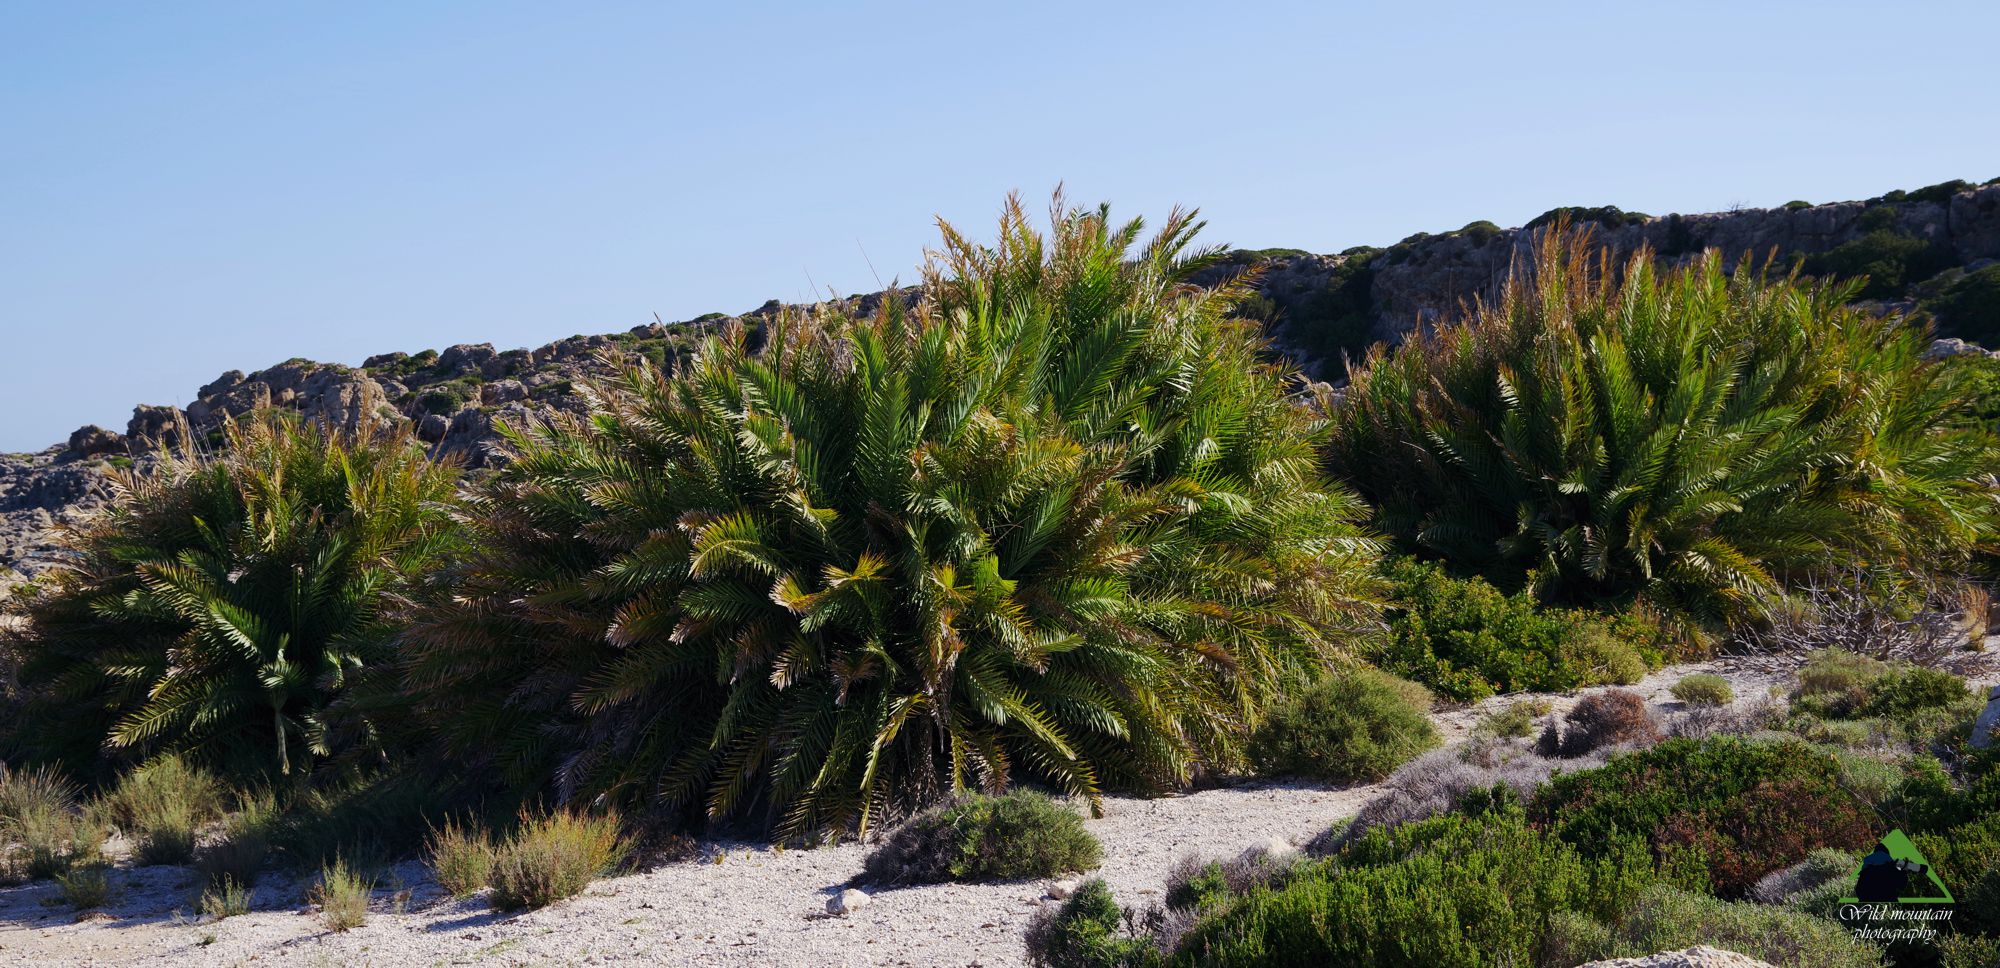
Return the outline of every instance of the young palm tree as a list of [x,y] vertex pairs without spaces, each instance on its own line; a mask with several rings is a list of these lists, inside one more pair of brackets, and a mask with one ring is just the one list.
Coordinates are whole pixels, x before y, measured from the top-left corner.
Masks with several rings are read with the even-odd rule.
[[275,411],[227,428],[225,445],[214,455],[164,453],[152,474],[117,477],[118,498],[107,515],[61,532],[65,561],[24,597],[16,639],[39,752],[87,767],[100,757],[137,758],[158,751],[179,751],[236,773],[286,774],[336,752],[370,747],[374,740],[371,718],[343,705],[370,671],[386,667],[387,619],[400,609],[407,584],[452,538],[448,506],[457,480],[454,469],[430,462],[407,436],[355,441]]
[[1359,367],[1333,416],[1332,466],[1380,509],[1377,522],[1410,549],[1514,586],[1531,581],[1546,598],[1572,604],[1644,598],[1687,616],[1732,618],[1758,613],[1796,576],[1859,564],[1923,570],[1951,564],[1994,536],[1994,436],[1958,418],[1967,390],[1921,356],[1929,335],[1922,325],[1850,309],[1853,285],[1767,277],[1745,262],[1729,275],[1715,252],[1682,269],[1660,274],[1644,250],[1615,272],[1584,234],[1558,226],[1547,234],[1496,304],[1476,306],[1465,320],[1373,354]]
[[778,319],[755,354],[740,332],[709,341],[689,369],[671,378],[641,366],[598,392],[596,414],[517,437],[518,456],[469,506],[477,552],[410,636],[412,689],[426,700],[453,756],[496,762],[524,789],[702,809],[711,819],[756,814],[791,834],[836,833],[958,790],[1039,778],[1078,794],[1183,780],[1197,759],[1235,760],[1245,726],[1286,682],[1322,666],[1373,613],[1367,576],[1375,548],[1354,526],[1362,507],[1317,472],[1318,421],[1289,402],[1252,329],[1225,316],[1238,288],[1195,289],[1178,281],[1205,256],[1189,249],[1197,224],[1180,213],[1135,253],[1141,224],[1058,207],[1046,237],[1010,202],[994,249],[970,244],[949,227],[920,303],[859,320],[829,310]]

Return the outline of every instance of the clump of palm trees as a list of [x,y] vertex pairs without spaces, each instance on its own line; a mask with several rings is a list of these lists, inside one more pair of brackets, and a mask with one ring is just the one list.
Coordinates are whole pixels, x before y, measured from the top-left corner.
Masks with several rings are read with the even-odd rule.
[[124,478],[114,511],[62,535],[66,564],[16,598],[11,638],[33,725],[10,752],[100,782],[154,754],[175,753],[237,781],[304,790],[315,810],[386,767],[440,762],[515,799],[758,823],[789,837],[850,833],[956,793],[1033,782],[1083,796],[1184,784],[1197,769],[1242,767],[1245,739],[1275,701],[1324,676],[1378,628],[1382,544],[1560,603],[1668,613],[1691,623],[1752,620],[1805,581],[1847,568],[1952,571],[1994,536],[1994,436],[1964,415],[1969,383],[1922,359],[1923,328],[1848,309],[1852,288],[1725,268],[1716,256],[1664,273],[1643,252],[1617,268],[1558,226],[1498,301],[1359,365],[1344,396],[1323,414],[1299,403],[1252,324],[1231,316],[1248,283],[1188,284],[1207,259],[1191,215],[1176,213],[1157,231],[1058,203],[1044,232],[1011,200],[990,247],[946,227],[918,298],[861,318],[828,307],[783,315],[760,334],[718,333],[672,374],[640,362],[592,391],[593,413],[511,430],[512,461],[468,482],[402,435],[357,439],[275,413],[233,427],[216,453],[166,455],[153,476]]
[[1249,327],[1226,317],[1238,289],[1185,287],[1195,223],[1179,213],[1142,247],[1140,223],[1058,208],[1046,237],[1011,203],[995,249],[972,245],[948,227],[922,301],[862,320],[824,311],[780,319],[756,354],[739,334],[712,339],[678,377],[640,367],[604,391],[593,419],[555,423],[520,438],[517,459],[472,501],[468,518],[478,552],[408,636],[413,686],[434,707],[454,755],[495,759],[510,775],[561,791],[694,807],[714,819],[754,813],[792,834],[847,829],[964,789],[996,790],[1030,777],[1094,799],[1105,786],[1150,787],[1184,781],[1195,762],[1237,763],[1244,725],[1288,685],[1323,667],[1369,619],[1373,544],[1356,527],[1364,509],[1318,469],[1319,423],[1283,398],[1283,377]]
[[35,757],[63,762],[80,775],[100,775],[108,765],[132,764],[159,752],[177,752],[234,774],[272,778],[308,769],[321,758],[380,750],[380,734],[364,696],[395,691],[391,639],[411,582],[434,565],[456,534],[448,511],[458,475],[450,466],[431,462],[409,436],[352,439],[274,411],[228,429],[217,453],[166,452],[152,474],[117,476],[118,498],[109,514],[61,533],[62,564],[20,596],[21,628],[14,633],[24,658],[20,676],[29,697],[22,740]]
[[1967,421],[1967,383],[1924,359],[1928,328],[1852,308],[1853,284],[1768,276],[1746,260],[1730,274],[1714,251],[1684,268],[1662,272],[1644,250],[1617,267],[1580,232],[1551,229],[1496,302],[1474,307],[1464,320],[1375,352],[1357,368],[1334,416],[1331,466],[1376,508],[1375,523],[1409,549],[1511,587],[1530,585],[1546,600],[1593,605],[1641,599],[1676,614],[1709,621],[1755,619],[1804,578],[1864,565],[1921,573],[1960,566],[1995,534],[1995,441],[1990,429]]

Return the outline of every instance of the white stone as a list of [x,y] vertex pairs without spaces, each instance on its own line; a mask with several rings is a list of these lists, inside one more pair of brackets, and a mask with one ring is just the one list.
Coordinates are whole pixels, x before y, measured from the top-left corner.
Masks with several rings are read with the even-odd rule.
[[854,913],[867,905],[870,901],[870,895],[860,890],[851,888],[843,891],[838,895],[828,900],[826,908],[829,915],[844,916]]
[[1284,838],[1274,835],[1256,842],[1242,852],[1240,859],[1250,861],[1261,859],[1274,863],[1287,863],[1297,858],[1300,853],[1300,849]]
[[1046,896],[1055,899],[1065,899],[1072,895],[1078,887],[1079,882],[1074,879],[1063,879],[1050,882],[1047,887]]
[[1681,951],[1667,952],[1639,958],[1623,958],[1592,962],[1579,968],[1771,968],[1769,964],[1738,953],[1701,945]]

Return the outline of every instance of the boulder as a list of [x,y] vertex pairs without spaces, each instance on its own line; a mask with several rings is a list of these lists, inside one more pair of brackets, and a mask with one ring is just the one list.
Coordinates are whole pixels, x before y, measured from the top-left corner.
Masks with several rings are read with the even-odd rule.
[[857,889],[849,888],[828,900],[826,907],[827,913],[834,916],[847,916],[865,907],[872,900],[867,893]]
[[1983,749],[1988,748],[2000,742],[2000,686],[1996,686],[1989,692],[1989,700],[1986,706],[1976,719],[1970,740],[1972,747]]
[[419,439],[424,442],[434,444],[443,440],[450,426],[450,421],[441,414],[427,414],[419,421],[416,432]]
[[299,408],[306,419],[350,435],[372,434],[388,425],[388,398],[381,385],[370,378],[337,371],[322,371],[304,384],[298,397]]
[[1275,864],[1286,864],[1296,859],[1301,853],[1299,848],[1284,838],[1274,835],[1255,842],[1241,853],[1240,859],[1247,862],[1262,861]]
[[147,453],[156,447],[179,448],[193,444],[193,433],[185,414],[177,407],[166,405],[142,405],[136,406],[126,431],[128,449],[134,454]]
[[490,406],[525,400],[529,395],[526,387],[518,380],[506,379],[483,385],[481,392],[481,398],[484,405]]
[[1770,964],[1742,954],[1702,945],[1680,951],[1662,953],[1644,957],[1611,959],[1591,962],[1578,968],[1774,968]]
[[201,387],[197,393],[198,397],[209,397],[224,393],[235,386],[245,381],[246,377],[243,371],[232,369],[222,374],[214,381]]
[[62,456],[66,459],[78,459],[112,453],[123,454],[126,450],[125,440],[122,435],[93,424],[81,427],[70,435]]
[[1079,881],[1073,878],[1056,880],[1049,883],[1046,889],[1046,897],[1059,900],[1068,898],[1075,892],[1079,885]]
[[480,344],[459,344],[451,346],[442,352],[433,368],[442,373],[453,375],[460,375],[480,372],[482,365],[494,358],[497,354],[490,342]]

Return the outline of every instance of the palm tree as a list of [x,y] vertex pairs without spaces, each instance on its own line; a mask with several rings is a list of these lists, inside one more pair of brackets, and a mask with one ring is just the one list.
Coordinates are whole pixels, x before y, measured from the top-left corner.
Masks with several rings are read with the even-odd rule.
[[1354,526],[1363,508],[1317,472],[1318,419],[1289,402],[1253,328],[1225,316],[1240,287],[1196,288],[1178,281],[1207,256],[1189,248],[1198,224],[1182,213],[1135,253],[1141,225],[1060,206],[1045,237],[1010,200],[995,249],[970,244],[949,226],[920,301],[859,320],[828,308],[778,319],[756,353],[739,332],[708,341],[690,368],[671,378],[642,365],[598,390],[595,414],[516,436],[517,457],[470,503],[476,552],[409,637],[412,688],[444,731],[448,755],[498,764],[523,790],[697,809],[714,819],[756,814],[788,834],[838,833],[955,791],[1036,779],[1093,799],[1103,789],[1181,782],[1198,761],[1236,762],[1245,727],[1286,683],[1323,666],[1373,614],[1368,575],[1376,549]]
[[359,680],[387,667],[388,620],[400,610],[408,583],[452,538],[449,503],[457,480],[453,468],[430,462],[407,435],[359,441],[274,411],[226,428],[224,446],[214,455],[164,452],[152,473],[120,475],[116,502],[106,516],[62,531],[63,564],[24,596],[16,639],[40,752],[79,763],[180,751],[236,773],[288,774],[317,757],[376,746],[375,724],[353,704]]
[[1922,358],[1929,332],[1918,322],[1872,315],[1849,306],[1853,285],[1767,276],[1746,261],[1729,274],[1714,251],[1680,270],[1661,272],[1643,250],[1616,271],[1581,231],[1550,229],[1495,304],[1475,306],[1464,320],[1375,353],[1357,368],[1333,416],[1331,459],[1335,471],[1379,507],[1377,523],[1409,549],[1516,588],[1527,582],[1552,601],[1594,604],[1643,598],[1682,615],[1708,619],[1758,615],[1798,577],[1861,564],[1922,571],[1952,566],[1994,535],[1994,494],[1983,482],[1996,466],[1994,436],[1957,418],[1965,386]]

